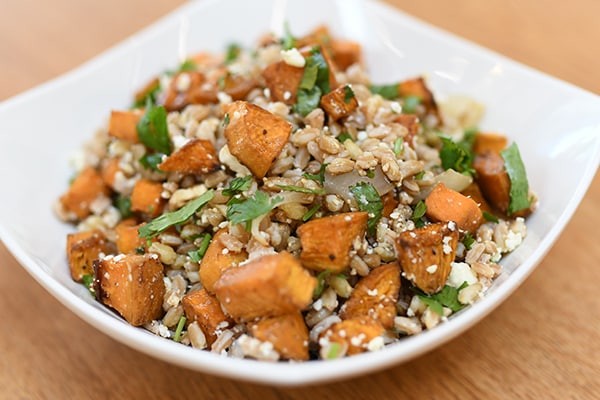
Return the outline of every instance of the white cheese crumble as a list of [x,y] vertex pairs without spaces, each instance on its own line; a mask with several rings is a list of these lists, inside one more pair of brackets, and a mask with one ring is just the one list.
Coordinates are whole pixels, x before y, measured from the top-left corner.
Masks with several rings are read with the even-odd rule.
[[446,284],[453,287],[460,287],[465,281],[470,285],[475,283],[478,281],[476,276],[473,272],[468,264],[461,262],[453,262],[451,265],[451,270],[447,280]]
[[432,274],[436,272],[438,268],[438,265],[436,264],[434,264],[427,267],[426,270],[429,274]]
[[305,58],[302,55],[297,48],[293,48],[288,50],[281,50],[281,55],[284,62],[289,65],[295,67],[303,68],[305,66],[306,62]]

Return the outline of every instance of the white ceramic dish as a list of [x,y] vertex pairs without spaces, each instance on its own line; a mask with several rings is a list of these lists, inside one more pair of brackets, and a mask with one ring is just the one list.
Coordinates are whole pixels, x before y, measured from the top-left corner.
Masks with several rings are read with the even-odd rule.
[[[243,0],[213,1],[190,2],[119,45],[68,74],[0,104],[0,117],[3,127],[0,146],[4,151],[0,163],[3,179],[0,214],[0,238],[35,279],[68,308],[95,327],[119,341],[152,356],[199,371],[261,383],[292,385],[322,382],[366,373],[405,361],[442,344],[467,329],[495,308],[515,290],[531,272],[554,242],[579,204],[600,162],[600,98],[441,31],[376,2],[307,0],[300,2],[265,0],[247,2]],[[528,221],[529,234],[520,248],[502,261],[504,270],[484,299],[432,330],[404,340],[380,351],[328,362],[276,363],[231,359],[185,347],[130,326],[92,299],[83,287],[71,281],[64,254],[65,236],[71,228],[58,222],[51,212],[51,204],[65,190],[71,171],[67,160],[107,118],[110,109],[128,106],[134,91],[155,74],[178,63],[188,54],[201,50],[222,51],[227,43],[234,41],[249,45],[265,31],[281,32],[286,19],[294,32],[303,33],[321,23],[327,23],[336,35],[362,41],[369,68],[375,82],[384,83],[423,73],[428,74],[432,87],[440,94],[467,94],[485,104],[488,111],[481,128],[505,133],[518,142],[527,167],[531,185],[541,200],[539,209]]]

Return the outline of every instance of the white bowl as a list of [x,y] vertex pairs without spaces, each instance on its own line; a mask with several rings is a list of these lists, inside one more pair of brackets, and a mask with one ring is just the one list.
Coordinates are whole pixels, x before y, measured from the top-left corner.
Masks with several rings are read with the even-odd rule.
[[[1,190],[0,237],[9,249],[34,278],[62,303],[90,324],[119,341],[152,356],[199,371],[256,382],[284,385],[293,385],[328,381],[366,373],[405,361],[444,343],[464,331],[494,309],[518,287],[545,255],[574,212],[588,187],[600,161],[600,98],[467,42],[403,14],[397,10],[376,2],[310,0],[290,2],[274,0],[246,1],[242,0],[210,1],[188,3],[143,31],[66,75],[0,104],[0,119],[2,123],[0,168],[4,181]],[[329,25],[335,35],[358,40],[363,44],[369,69],[375,82],[384,83],[426,73],[434,91],[441,95],[466,94],[486,105],[487,112],[481,128],[506,134],[518,143],[528,171],[530,184],[540,199],[539,209],[527,220],[528,236],[520,247],[502,261],[504,271],[483,299],[434,329],[391,345],[382,350],[333,361],[314,361],[303,363],[271,363],[227,358],[183,346],[129,325],[92,299],[87,290],[70,279],[65,254],[65,236],[72,228],[60,223],[51,212],[51,205],[66,188],[71,169],[67,159],[106,121],[110,109],[128,107],[134,91],[156,74],[179,63],[188,54],[202,50],[222,51],[231,40],[250,46],[263,33],[270,30],[280,34],[287,20],[293,32],[304,33],[321,23]]]

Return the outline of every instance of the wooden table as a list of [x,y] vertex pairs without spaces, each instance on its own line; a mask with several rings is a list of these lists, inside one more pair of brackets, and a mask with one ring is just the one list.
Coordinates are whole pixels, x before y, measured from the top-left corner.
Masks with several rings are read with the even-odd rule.
[[[373,399],[426,398],[436,399],[599,398],[600,394],[600,277],[598,231],[600,224],[600,176],[597,176],[579,209],[554,247],[522,287],[504,304],[465,334],[438,349],[412,361],[381,372],[348,381],[305,388],[274,388],[217,378],[173,366],[136,352],[100,333],[64,308],[38,285],[0,243],[0,398],[46,399],[104,398],[145,399],[186,398],[335,399],[356,398]],[[390,0],[394,5],[416,16],[595,93],[600,93],[600,53],[597,46],[600,35],[600,3],[596,0],[547,1],[529,0]],[[143,27],[180,4],[184,0],[86,0],[3,0],[0,15],[0,101],[24,91],[74,67]]]

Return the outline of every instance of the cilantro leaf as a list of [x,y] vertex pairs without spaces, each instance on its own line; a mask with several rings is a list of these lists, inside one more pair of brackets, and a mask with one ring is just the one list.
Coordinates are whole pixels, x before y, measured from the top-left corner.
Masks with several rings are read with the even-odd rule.
[[165,154],[170,154],[172,150],[170,139],[168,134],[167,121],[167,114],[166,109],[162,106],[155,106],[148,102],[146,108],[146,112],[140,119],[137,124],[137,131],[140,141],[149,148]]
[[425,225],[425,221],[423,217],[424,217],[427,209],[425,202],[421,199],[416,205],[413,211],[413,214],[412,218],[415,224],[415,227],[420,228],[424,226]]
[[173,341],[178,342],[179,342],[181,334],[185,325],[186,321],[187,320],[185,316],[181,316],[176,327],[173,338]]
[[321,204],[318,203],[314,206],[302,216],[302,221],[305,222],[307,221],[320,209],[321,205]]
[[400,96],[399,92],[398,83],[386,85],[370,85],[369,90],[374,94],[378,94],[384,98],[390,100],[396,99]]
[[234,225],[242,223],[246,223],[246,229],[249,230],[252,220],[268,213],[278,204],[282,202],[283,198],[279,196],[271,199],[265,192],[257,191],[254,196],[242,201],[228,205],[226,214],[229,221]]
[[284,25],[284,35],[281,40],[282,49],[285,50],[289,50],[295,47],[296,43],[296,40],[292,34],[290,30],[288,22],[287,21]]
[[402,151],[403,147],[403,139],[401,136],[394,141],[393,150],[393,151],[397,158]]
[[133,215],[132,211],[131,210],[131,198],[126,196],[119,195],[114,201],[114,206],[118,209],[122,219],[125,219]]
[[347,140],[352,139],[352,137],[350,133],[346,131],[343,132],[337,136],[338,142],[339,140],[342,144],[343,143]]
[[443,305],[435,299],[435,298],[422,295],[419,295],[419,299],[425,304],[431,308],[436,313],[441,316],[443,315]]
[[298,192],[302,193],[311,194],[323,195],[327,192],[323,189],[310,189],[293,185],[275,185],[279,188],[288,191]]
[[421,104],[422,100],[419,96],[410,95],[403,98],[403,103],[402,108],[403,112],[410,114],[414,114],[418,105]]
[[171,226],[181,224],[185,222],[201,208],[214,198],[214,191],[210,190],[195,199],[189,202],[184,206],[178,210],[163,214],[144,225],[137,230],[140,238],[150,238],[162,232]]
[[351,101],[355,96],[355,95],[352,89],[349,85],[346,85],[344,88],[344,102],[348,105]]
[[484,219],[490,222],[498,223],[499,221],[498,217],[497,217],[493,214],[490,213],[486,211],[482,211],[482,212]]
[[294,107],[294,111],[295,111],[303,116],[309,115],[308,114],[319,106],[320,100],[322,93],[321,89],[317,86],[313,86],[313,88],[309,90],[305,89],[299,89],[297,93],[297,101]]
[[313,298],[317,298],[320,297],[325,287],[325,285],[326,277],[332,272],[329,270],[324,270],[319,273],[316,278],[317,280],[317,285],[313,293]]
[[179,67],[178,72],[195,71],[198,67],[195,61],[191,59],[186,59]]
[[93,285],[94,279],[94,278],[93,274],[84,274],[82,277],[82,281],[84,285],[89,291],[91,295],[95,296],[95,290]]
[[232,43],[228,45],[225,57],[225,59],[224,63],[227,65],[235,61],[239,56],[241,52],[241,47],[237,44],[236,43]]
[[439,292],[429,296],[416,288],[414,289],[418,294],[420,300],[441,316],[443,315],[443,307],[449,308],[455,313],[466,306],[458,301],[458,292],[469,285],[465,281],[461,286],[457,288],[447,285]]
[[358,206],[361,211],[365,211],[369,213],[369,218],[367,224],[367,229],[370,235],[374,237],[377,224],[382,216],[384,205],[383,207],[383,202],[376,189],[370,183],[364,182],[360,182],[354,186],[350,187],[350,191],[353,195],[358,204]]
[[516,212],[530,207],[531,203],[531,199],[528,197],[529,187],[525,167],[520,155],[517,145],[513,141],[513,144],[500,152],[505,164],[505,168],[511,182],[510,192],[509,193],[510,199],[508,209],[508,215],[512,214]]
[[161,88],[160,82],[161,81],[157,79],[145,92],[142,97],[136,99],[132,107],[133,108],[141,108],[148,104],[156,104],[156,98]]
[[300,114],[305,116],[319,106],[320,99],[322,95],[330,92],[329,72],[329,68],[318,47],[310,51],[309,57],[307,56],[302,78],[296,94],[298,99],[293,109]]
[[201,260],[204,256],[209,245],[211,241],[212,237],[211,235],[207,233],[203,237],[201,242],[197,250],[188,252],[188,255],[192,260],[193,261],[197,263],[201,261]]
[[468,175],[473,175],[474,171],[472,167],[472,162],[474,157],[470,148],[463,142],[454,142],[450,137],[440,136],[442,143],[442,147],[440,150],[440,158],[442,163],[442,167],[446,170],[449,169],[453,169],[458,172]]
[[325,176],[324,178],[325,170],[328,164],[324,162],[321,166],[318,174],[303,173],[302,176],[307,179],[313,180],[319,182],[321,186],[324,184]]
[[247,176],[235,178],[230,182],[227,188],[223,189],[222,194],[226,196],[233,196],[237,194],[247,190],[251,187],[252,181],[252,175],[247,175]]
[[468,231],[466,232],[465,232],[462,242],[466,249],[469,250],[471,249],[472,245],[475,241],[475,239]]
[[139,160],[140,163],[144,168],[149,169],[160,172],[164,172],[158,169],[158,165],[163,162],[162,161],[165,154],[161,153],[149,153],[151,154],[146,154],[142,156]]

